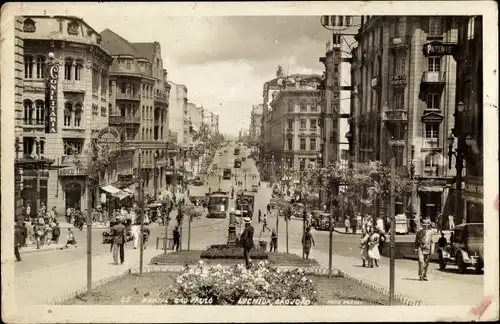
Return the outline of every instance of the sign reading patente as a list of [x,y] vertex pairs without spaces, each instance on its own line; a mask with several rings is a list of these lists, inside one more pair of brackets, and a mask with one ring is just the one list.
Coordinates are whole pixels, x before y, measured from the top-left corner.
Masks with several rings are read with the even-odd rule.
[[58,85],[59,65],[55,64],[49,66],[48,92],[48,103],[49,101],[48,110],[48,118],[47,133],[57,133],[57,91]]
[[436,56],[453,55],[455,52],[457,44],[453,43],[446,43],[434,41],[429,43],[424,44],[423,49],[423,54],[426,56]]

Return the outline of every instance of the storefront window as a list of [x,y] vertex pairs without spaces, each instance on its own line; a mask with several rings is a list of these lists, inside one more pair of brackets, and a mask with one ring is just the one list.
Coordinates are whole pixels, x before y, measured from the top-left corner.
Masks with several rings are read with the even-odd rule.
[[483,204],[467,201],[466,204],[466,219],[467,223],[483,223],[484,221]]

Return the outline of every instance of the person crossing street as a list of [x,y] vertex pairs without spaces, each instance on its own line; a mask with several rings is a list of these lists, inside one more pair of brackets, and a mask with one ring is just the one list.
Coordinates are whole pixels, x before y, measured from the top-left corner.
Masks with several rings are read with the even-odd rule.
[[415,249],[418,254],[418,273],[420,281],[428,281],[427,274],[428,267],[431,250],[432,236],[433,232],[429,230],[430,221],[425,218],[422,222],[422,228],[417,232],[415,242]]

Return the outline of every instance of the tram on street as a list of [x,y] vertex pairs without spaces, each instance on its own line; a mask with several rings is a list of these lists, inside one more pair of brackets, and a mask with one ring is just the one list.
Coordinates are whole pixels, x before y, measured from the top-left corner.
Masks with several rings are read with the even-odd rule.
[[228,218],[229,200],[229,196],[227,192],[223,191],[215,191],[210,194],[208,201],[208,211],[207,218]]
[[235,148],[234,149],[234,155],[239,155],[240,153],[240,149],[241,148],[237,147]]
[[234,160],[234,168],[241,168],[241,163],[242,163],[241,159],[237,158]]
[[225,168],[223,171],[223,179],[228,180],[232,179],[231,178],[231,168]]

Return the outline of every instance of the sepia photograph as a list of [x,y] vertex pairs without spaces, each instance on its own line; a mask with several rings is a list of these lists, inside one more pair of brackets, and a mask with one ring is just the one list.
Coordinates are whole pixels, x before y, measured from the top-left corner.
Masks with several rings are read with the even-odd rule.
[[496,3],[440,1],[430,13],[426,3],[406,1],[372,3],[332,2],[148,3],[7,3],[2,9],[1,89],[2,313],[5,322],[154,322],[435,321],[498,320],[498,40]]

